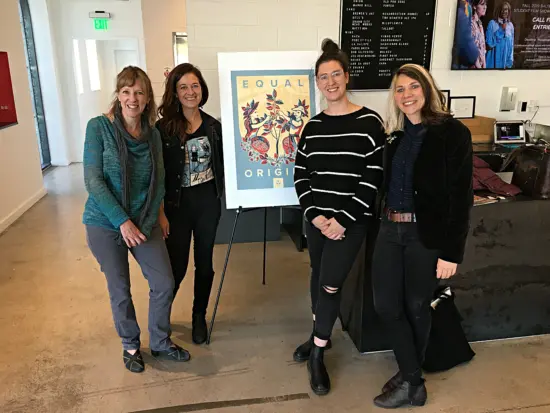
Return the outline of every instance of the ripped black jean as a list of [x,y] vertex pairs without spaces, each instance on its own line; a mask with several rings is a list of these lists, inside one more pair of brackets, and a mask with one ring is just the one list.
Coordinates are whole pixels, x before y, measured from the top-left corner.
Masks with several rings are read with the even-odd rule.
[[410,382],[421,377],[421,369],[428,341],[431,325],[431,316],[430,303],[437,284],[436,269],[439,251],[425,248],[419,238],[416,223],[396,223],[383,219],[376,242],[373,259],[372,271],[375,309],[385,325],[400,370]]
[[310,289],[312,305],[312,311],[315,316],[314,335],[320,339],[329,340],[340,309],[341,289],[355,261],[357,255],[366,236],[367,230],[367,223],[354,224],[346,229],[344,239],[336,241],[326,238],[319,229],[308,223],[306,227],[306,232],[311,265],[311,276]]

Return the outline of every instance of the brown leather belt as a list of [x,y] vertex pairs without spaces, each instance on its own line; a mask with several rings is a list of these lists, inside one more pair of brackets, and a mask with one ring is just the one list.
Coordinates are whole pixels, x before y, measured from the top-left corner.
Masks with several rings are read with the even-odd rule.
[[416,221],[416,217],[414,213],[400,212],[394,211],[390,209],[387,208],[384,210],[384,214],[387,219],[392,222],[405,223],[417,222]]

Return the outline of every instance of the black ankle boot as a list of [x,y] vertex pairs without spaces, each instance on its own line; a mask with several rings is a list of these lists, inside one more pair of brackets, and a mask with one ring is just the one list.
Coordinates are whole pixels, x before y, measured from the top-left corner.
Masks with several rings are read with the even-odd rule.
[[207,336],[207,326],[205,316],[205,314],[201,313],[194,313],[192,317],[192,339],[195,344],[201,344],[206,342]]
[[[310,356],[311,351],[313,344],[313,335],[311,335],[309,339],[305,342],[298,346],[293,354],[293,359],[297,362],[303,362],[308,360]],[[329,350],[332,346],[331,340],[329,339],[325,348],[325,350]]]
[[325,348],[319,347],[312,343],[312,349],[307,364],[310,384],[311,388],[316,395],[325,395],[329,393],[330,389],[330,379],[323,360],[324,352]]
[[416,386],[411,385],[409,382],[405,381],[395,388],[378,396],[374,400],[374,404],[379,407],[384,408],[392,409],[407,405],[418,406],[422,406],[426,403],[427,397],[427,392],[423,379],[421,384]]
[[403,383],[404,379],[402,373],[399,371],[384,385],[382,389],[382,393],[385,393],[394,389]]

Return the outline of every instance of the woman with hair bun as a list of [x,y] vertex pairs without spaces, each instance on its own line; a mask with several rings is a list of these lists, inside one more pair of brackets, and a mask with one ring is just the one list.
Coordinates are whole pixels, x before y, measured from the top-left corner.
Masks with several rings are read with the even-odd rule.
[[330,380],[324,362],[324,350],[330,347],[330,336],[339,311],[342,287],[366,235],[373,212],[378,188],[382,180],[382,150],[385,137],[382,120],[376,112],[350,102],[346,93],[349,82],[349,59],[331,39],[324,39],[321,54],[315,65],[316,84],[327,101],[327,108],[308,122],[302,133],[296,157],[294,181],[297,194],[307,223],[306,230],[311,266],[311,283],[310,288],[313,318],[313,331],[308,340],[296,349],[293,356],[295,362],[307,361],[311,389],[318,395],[326,395],[330,390]]

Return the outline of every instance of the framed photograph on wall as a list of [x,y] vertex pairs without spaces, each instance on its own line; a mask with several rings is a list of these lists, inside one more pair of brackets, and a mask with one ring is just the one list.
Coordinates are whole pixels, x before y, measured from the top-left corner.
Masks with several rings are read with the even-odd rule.
[[444,103],[447,108],[449,108],[450,103],[451,91],[446,89],[444,89],[440,90],[444,97]]
[[475,110],[476,96],[457,96],[455,97],[450,97],[449,108],[454,117],[458,119],[465,119],[474,118],[475,114]]

